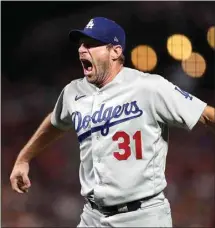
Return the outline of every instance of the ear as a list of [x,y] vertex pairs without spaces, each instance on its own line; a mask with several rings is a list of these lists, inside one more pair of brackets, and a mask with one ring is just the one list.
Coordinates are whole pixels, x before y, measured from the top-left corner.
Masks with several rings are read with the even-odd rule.
[[122,47],[120,45],[116,45],[112,47],[110,51],[111,58],[112,60],[116,60],[121,56],[122,52]]

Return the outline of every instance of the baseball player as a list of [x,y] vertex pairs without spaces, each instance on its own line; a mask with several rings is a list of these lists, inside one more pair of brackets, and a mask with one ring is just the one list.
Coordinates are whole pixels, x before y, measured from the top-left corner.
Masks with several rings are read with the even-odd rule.
[[97,17],[90,20],[83,30],[71,30],[69,39],[79,44],[78,54],[83,68],[84,78],[74,80],[63,88],[52,113],[47,116],[38,129],[19,154],[10,177],[12,188],[19,193],[27,192],[31,184],[28,176],[30,160],[34,157],[49,144],[71,128],[75,128],[80,146],[80,171],[81,193],[86,200],[78,227],[102,227],[106,226],[113,227],[172,227],[171,209],[168,201],[163,192],[167,184],[165,177],[165,165],[168,148],[168,128],[170,124],[190,130],[199,122],[214,127],[215,120],[214,113],[214,108],[158,75],[141,72],[137,70],[124,67],[125,34],[123,29],[113,21],[102,17]]

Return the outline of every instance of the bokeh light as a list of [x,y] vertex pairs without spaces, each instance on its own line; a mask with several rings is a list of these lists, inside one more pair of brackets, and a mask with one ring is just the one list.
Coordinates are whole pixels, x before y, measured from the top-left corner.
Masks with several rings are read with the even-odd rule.
[[215,26],[213,26],[209,28],[207,34],[207,40],[210,46],[214,49],[215,49]]
[[179,60],[184,60],[189,58],[192,52],[192,45],[190,41],[185,35],[179,34],[175,34],[171,36],[170,36],[167,41],[167,49],[169,53],[174,59]]
[[182,67],[186,74],[192,77],[202,77],[206,69],[206,62],[203,56],[198,53],[193,52],[189,58],[183,61],[182,62]]
[[150,71],[154,69],[157,63],[157,57],[156,53],[153,49],[152,47],[145,45],[140,45],[136,47],[131,51],[131,58],[132,62],[136,69],[143,71]]

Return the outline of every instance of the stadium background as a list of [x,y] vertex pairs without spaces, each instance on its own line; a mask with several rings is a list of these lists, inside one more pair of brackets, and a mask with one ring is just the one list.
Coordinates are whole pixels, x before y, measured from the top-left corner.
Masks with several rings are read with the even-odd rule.
[[[2,2],[1,4],[1,30],[2,38],[1,42],[2,58],[1,66],[2,98],[1,114],[2,118],[1,158],[2,178],[2,227],[71,227],[77,225],[84,201],[80,194],[80,186],[78,177],[79,159],[79,151],[75,132],[70,132],[58,142],[51,146],[31,163],[30,177],[32,182],[32,186],[28,194],[18,195],[10,189],[9,177],[13,163],[19,151],[29,138],[46,115],[52,111],[56,100],[63,87],[72,80],[82,77],[81,66],[78,60],[77,48],[68,41],[68,31],[72,28],[83,28],[91,17],[102,16],[115,20],[123,26],[127,34],[126,61],[125,66],[137,68],[150,66],[151,58],[156,58],[156,64],[152,62],[153,68],[147,71],[159,74],[205,101],[211,105],[215,105],[214,92],[215,83],[214,64],[214,42],[215,2],[209,2],[93,2]],[[171,204],[174,226],[179,227],[215,227],[214,206],[214,186],[215,182],[214,169],[214,154],[215,142],[214,137],[208,129],[198,125],[191,133],[181,129],[170,128],[170,143],[166,171],[168,186],[165,192]],[[202,62],[195,61],[191,62],[191,76],[182,69],[182,61],[176,59],[167,51],[167,39],[174,34],[182,34],[189,38],[192,45],[192,50],[201,54],[204,58],[205,69],[199,76],[198,69]],[[135,51],[136,60],[132,60],[132,54],[138,45],[147,45],[154,49],[153,55],[147,54],[150,48],[142,49],[147,51],[144,55]],[[212,34],[208,39],[208,30],[212,26]],[[149,65],[144,65],[146,60]]]

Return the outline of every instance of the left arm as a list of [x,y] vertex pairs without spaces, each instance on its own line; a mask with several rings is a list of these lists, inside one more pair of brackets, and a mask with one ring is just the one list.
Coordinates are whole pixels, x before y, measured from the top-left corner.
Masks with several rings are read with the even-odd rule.
[[213,132],[215,135],[215,108],[207,105],[204,110],[199,120],[199,122],[203,123],[206,127],[210,128]]

